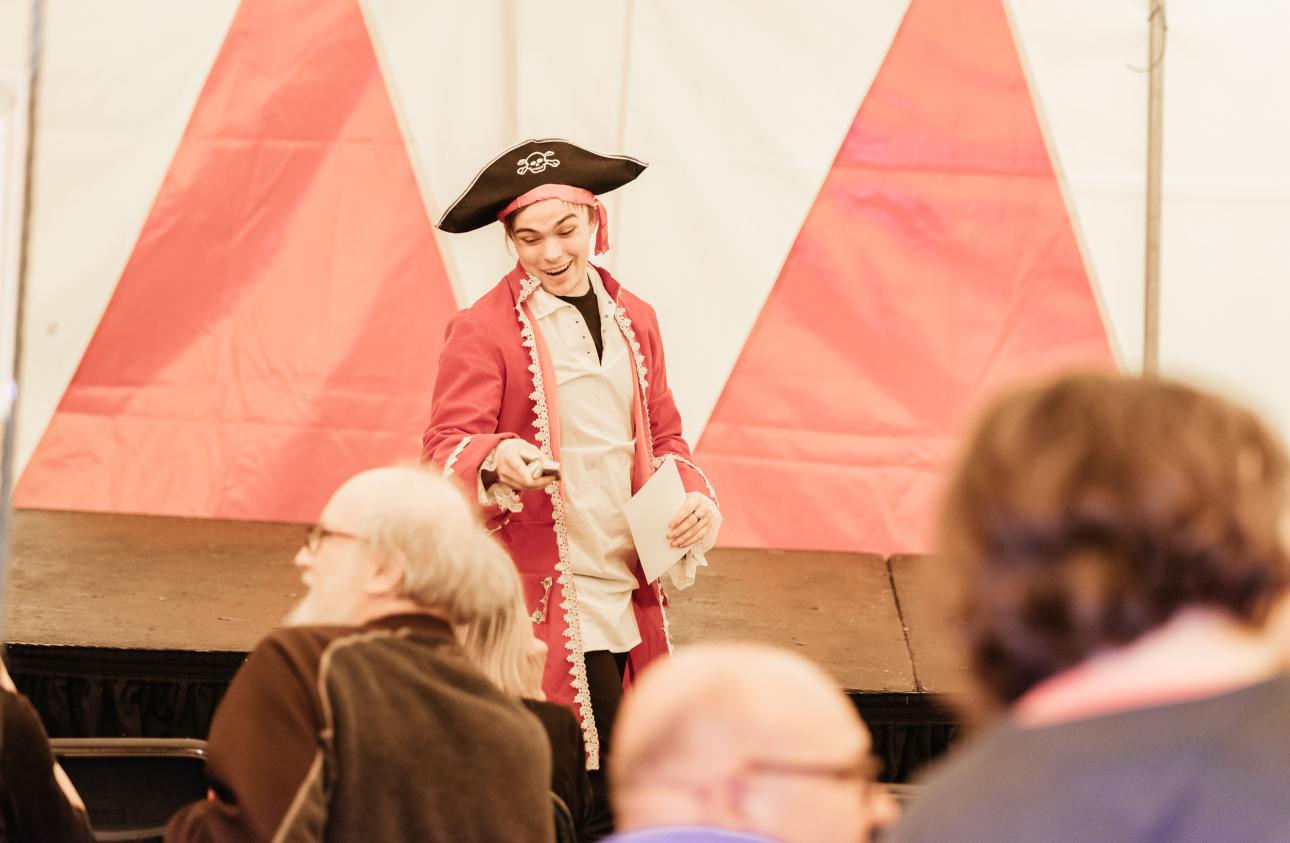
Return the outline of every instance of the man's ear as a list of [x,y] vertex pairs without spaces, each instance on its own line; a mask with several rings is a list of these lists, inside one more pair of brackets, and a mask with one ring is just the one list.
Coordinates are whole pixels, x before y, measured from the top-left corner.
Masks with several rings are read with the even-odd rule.
[[713,777],[707,782],[706,813],[717,820],[720,825],[726,827],[756,830],[758,826],[749,824],[755,820],[755,806],[751,811],[748,804],[750,797],[754,796],[749,789],[749,784],[744,777],[732,770],[728,770]]
[[384,550],[374,554],[372,571],[364,586],[364,591],[371,595],[390,595],[397,596],[402,590],[406,569],[406,558],[400,550]]
[[740,774],[733,774],[726,780],[727,806],[735,827],[771,836],[782,826],[781,816],[783,808],[780,799],[776,798],[778,790],[766,787],[766,781],[756,781]]

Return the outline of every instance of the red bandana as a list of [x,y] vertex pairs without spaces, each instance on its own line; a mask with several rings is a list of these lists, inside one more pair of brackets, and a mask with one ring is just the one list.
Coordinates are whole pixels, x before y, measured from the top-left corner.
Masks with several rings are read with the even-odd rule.
[[600,255],[609,249],[608,236],[607,213],[602,202],[586,189],[563,184],[542,184],[517,197],[498,214],[498,220],[502,221],[512,213],[531,204],[548,199],[559,199],[576,204],[592,206],[596,209],[598,220],[595,254]]

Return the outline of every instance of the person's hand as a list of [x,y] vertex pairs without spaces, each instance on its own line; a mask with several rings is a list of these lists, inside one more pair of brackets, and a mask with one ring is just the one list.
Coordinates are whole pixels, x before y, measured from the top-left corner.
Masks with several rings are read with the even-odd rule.
[[700,541],[709,529],[715,510],[715,504],[706,496],[697,492],[688,492],[675,517],[669,522],[667,537],[673,547],[688,547]]
[[70,804],[82,813],[86,813],[87,810],[83,801],[73,784],[59,763],[55,762],[53,768],[53,775],[59,787]]
[[499,481],[516,490],[537,490],[545,488],[551,481],[550,476],[542,475],[534,479],[529,472],[529,462],[543,460],[543,454],[536,446],[522,439],[511,438],[501,441],[496,448],[496,470]]

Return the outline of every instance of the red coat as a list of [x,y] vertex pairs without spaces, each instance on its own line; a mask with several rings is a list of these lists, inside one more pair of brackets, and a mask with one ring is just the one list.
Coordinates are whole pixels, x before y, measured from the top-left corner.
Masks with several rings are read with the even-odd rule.
[[[517,436],[527,439],[559,461],[560,438],[554,373],[544,339],[525,300],[540,285],[518,265],[474,305],[458,313],[449,324],[434,391],[431,421],[423,439],[423,459],[442,465],[446,475],[460,476],[474,500],[478,469],[500,440]],[[536,634],[550,646],[542,684],[549,699],[571,706],[580,715],[590,768],[598,767],[599,745],[588,693],[576,597],[564,520],[564,507],[578,504],[563,499],[563,484],[521,494],[522,510],[514,513],[492,506],[484,514],[490,528],[498,530],[518,569]],[[656,315],[649,305],[627,291],[603,269],[596,267],[606,290],[616,303],[616,321],[633,351],[636,385],[633,413],[636,449],[631,489],[638,490],[666,454],[675,455],[685,489],[716,497],[703,474],[691,461],[690,449],[682,437],[681,420],[667,384],[665,363]],[[665,598],[658,583],[646,583],[638,562],[632,560],[638,585],[631,598],[642,641],[629,654],[627,680],[669,647],[664,608]]]

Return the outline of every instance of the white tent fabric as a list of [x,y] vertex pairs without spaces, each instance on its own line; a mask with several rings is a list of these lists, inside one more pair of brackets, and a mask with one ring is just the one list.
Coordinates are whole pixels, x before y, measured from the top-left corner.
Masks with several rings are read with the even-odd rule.
[[1232,392],[1270,415],[1284,435],[1290,435],[1290,392],[1283,383],[1290,360],[1290,333],[1284,325],[1290,310],[1290,159],[1290,112],[1284,107],[1286,83],[1290,82],[1290,53],[1283,44],[1290,8],[1273,0],[1247,0],[1217,5],[1197,0],[1171,0],[1165,74],[1165,129],[1161,330],[1161,362],[1168,370],[1205,381]]
[[[651,162],[651,169],[631,189],[607,198],[615,247],[607,256],[608,267],[657,306],[673,358],[699,361],[672,384],[691,436],[700,432],[824,176],[905,12],[907,0],[862,4],[836,0],[815,4],[813,16],[785,4],[763,4],[754,13],[740,0],[607,4],[515,3],[511,18],[484,16],[489,6],[471,7],[457,24],[394,0],[372,0],[368,17],[427,192],[427,204],[435,218],[494,151],[524,137],[566,136],[598,150],[622,150]],[[475,300],[510,267],[499,230],[491,228],[470,234],[439,237],[463,303]],[[442,77],[455,67],[467,68],[446,99],[424,82]],[[430,46],[417,32],[436,33]],[[795,53],[810,60],[776,60]],[[579,46],[550,50],[551,44]]]
[[47,4],[35,141],[34,186],[24,321],[24,342],[15,465],[19,472],[28,459],[78,365],[129,256],[237,6],[236,0],[212,0],[198,4],[176,4],[161,0],[124,0],[107,4]]
[[1054,164],[1061,174],[1071,216],[1095,290],[1099,295],[1108,334],[1123,369],[1133,371],[1141,367],[1143,336],[1143,279],[1145,255],[1145,201],[1148,77],[1139,69],[1146,64],[1145,4],[1139,0],[1121,0],[1100,4],[1096,14],[1077,4],[1023,0],[1009,5],[1015,33],[1026,66],[1041,123],[1045,128]]
[[[565,134],[593,148],[626,151],[652,162],[644,177],[608,202],[614,241],[609,268],[657,305],[673,365],[672,383],[692,441],[700,433],[816,192],[905,12],[907,0],[821,0],[809,6],[746,0],[624,2],[363,0],[363,9],[432,219],[496,149],[521,138]],[[79,361],[131,249],[235,9],[236,0],[177,5],[161,0],[122,0],[108,4],[49,4],[40,95],[18,465],[30,454]],[[1278,82],[1290,77],[1290,57],[1274,40],[1286,11],[1269,0],[1223,4],[1170,0],[1166,86],[1163,359],[1168,371],[1200,376],[1251,401],[1290,433],[1290,395],[1280,388],[1280,363],[1290,359],[1290,336],[1276,321],[1289,304],[1290,171],[1281,152],[1290,144],[1290,115],[1270,106]],[[1141,361],[1147,3],[1118,0],[1086,8],[1051,0],[1013,0],[1007,7],[1118,359],[1132,371]],[[438,238],[462,304],[482,294],[510,265],[499,230]],[[0,2],[0,74],[14,50],[11,21],[23,19],[26,3]]]

